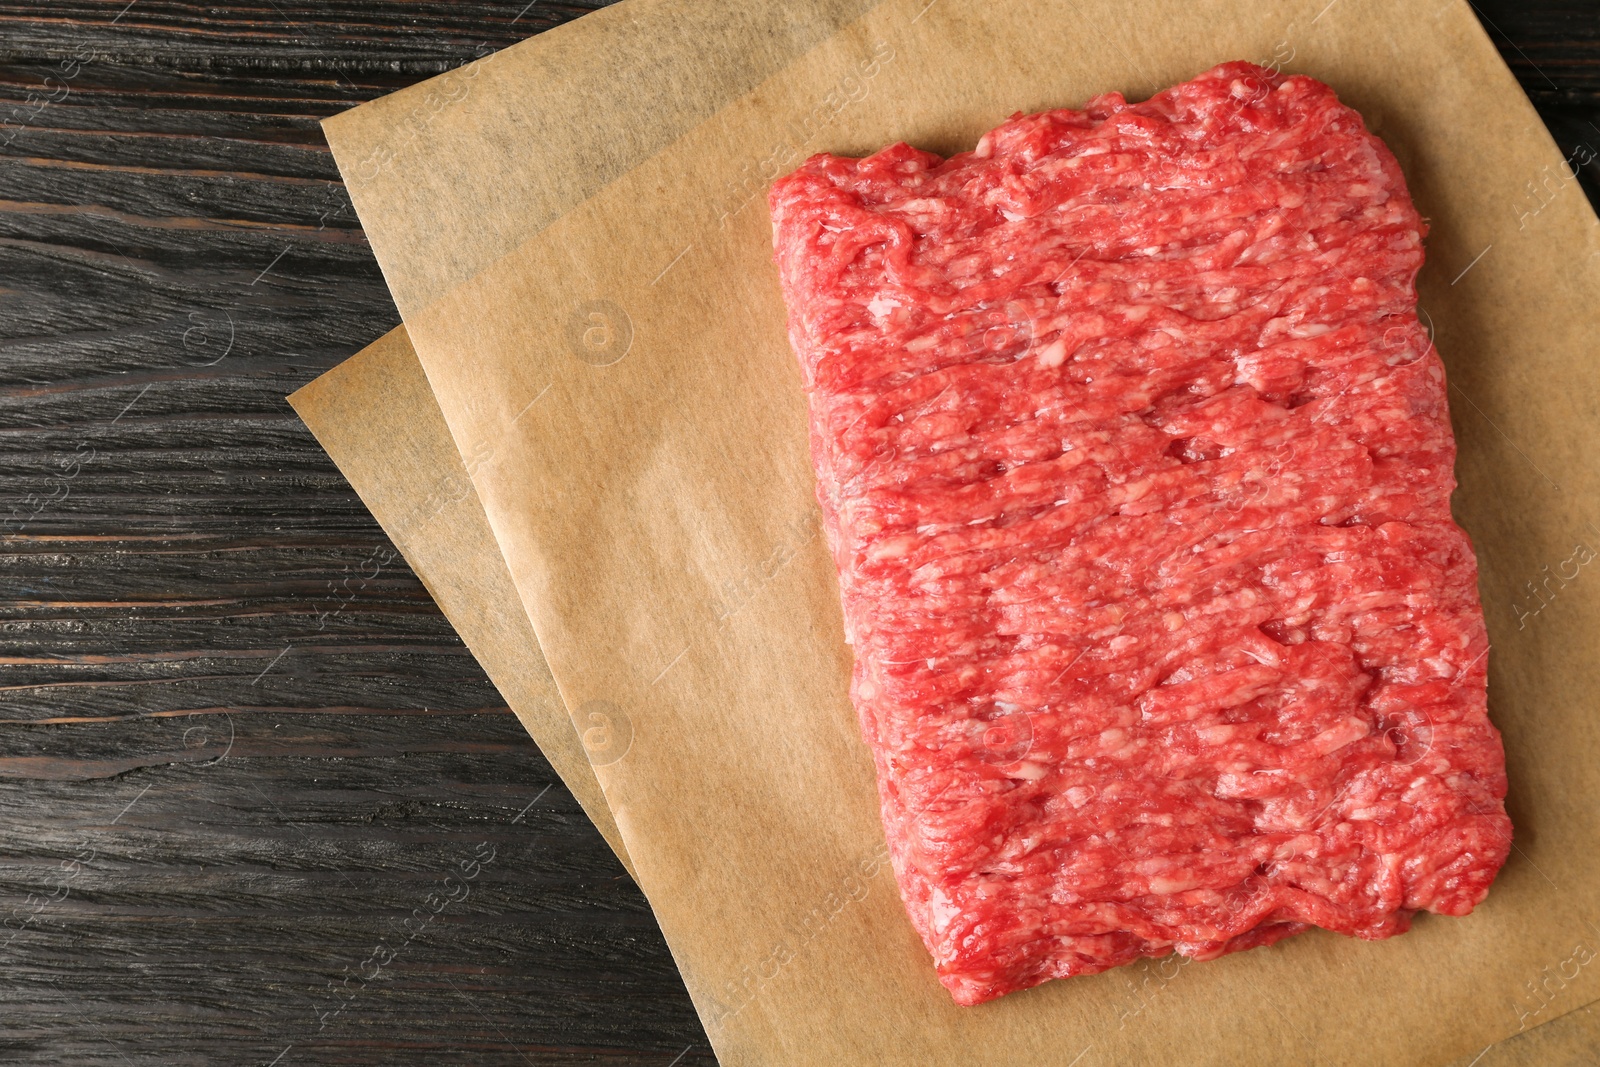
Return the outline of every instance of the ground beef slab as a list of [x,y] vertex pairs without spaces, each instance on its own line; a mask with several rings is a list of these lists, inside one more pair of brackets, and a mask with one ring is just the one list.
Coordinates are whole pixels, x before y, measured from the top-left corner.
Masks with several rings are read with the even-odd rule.
[[1173,951],[1201,959],[1269,943],[1313,925],[1372,940],[1403,932],[1417,910],[1462,916],[1482,900],[1510,845],[1502,746],[1486,714],[1486,639],[1470,542],[1449,514],[1454,455],[1442,365],[1415,313],[1424,228],[1392,154],[1322,82],[1231,62],[1134,106],[1112,92],[1079,109],[1015,116],[950,160],[898,143],[862,160],[818,154],[771,188],[777,264],[810,406],[811,455],[855,660],[851,694],[876,765],[881,811],[901,894],[945,986],[960,1004]]

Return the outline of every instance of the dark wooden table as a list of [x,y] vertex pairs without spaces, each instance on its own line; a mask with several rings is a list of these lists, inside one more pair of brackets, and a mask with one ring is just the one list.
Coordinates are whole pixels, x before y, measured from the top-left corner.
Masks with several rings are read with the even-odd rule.
[[[581,15],[592,5],[559,2],[0,0],[0,1014],[0,1064],[711,1064],[710,1049],[646,904],[415,579],[282,398],[398,323],[316,120]],[[1493,0],[1479,14],[1565,150],[1600,142],[1600,12],[1593,3]],[[429,924],[405,926],[414,909],[461,869],[477,872]],[[1525,1038],[1487,1053],[1477,1066],[1531,1062]],[[341,592],[344,577],[376,572],[353,600]]]

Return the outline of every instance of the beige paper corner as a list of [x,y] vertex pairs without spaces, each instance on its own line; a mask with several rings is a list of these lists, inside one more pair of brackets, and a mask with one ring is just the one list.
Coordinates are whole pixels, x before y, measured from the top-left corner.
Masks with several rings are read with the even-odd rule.
[[[557,691],[463,463],[402,328],[398,328],[290,396],[290,402],[395,544],[575,798],[629,871],[631,863],[575,725]],[[596,740],[597,758],[609,758],[605,735]],[[608,723],[583,721],[578,729],[605,731]]]

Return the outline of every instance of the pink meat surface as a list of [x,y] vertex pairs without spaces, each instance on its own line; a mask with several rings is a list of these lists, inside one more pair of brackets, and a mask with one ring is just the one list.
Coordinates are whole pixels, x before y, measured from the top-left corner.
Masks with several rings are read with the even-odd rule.
[[962,1004],[1172,951],[1200,959],[1269,943],[1313,925],[1373,940],[1405,931],[1417,910],[1462,916],[1483,899],[1510,846],[1502,744],[1486,713],[1486,639],[1470,542],[1449,514],[1454,455],[1442,365],[1415,313],[1424,228],[1392,155],[1324,83],[1232,62],[1137,105],[1109,93],[1078,109],[1014,117],[950,160],[897,143],[863,160],[818,154],[771,189],[777,263],[810,407],[812,457],[855,661],[851,694],[876,765],[883,823],[905,905],[953,998]]

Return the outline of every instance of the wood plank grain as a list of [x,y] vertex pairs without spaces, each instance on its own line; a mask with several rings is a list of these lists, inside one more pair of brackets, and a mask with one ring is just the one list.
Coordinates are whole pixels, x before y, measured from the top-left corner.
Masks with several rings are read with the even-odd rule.
[[582,13],[582,4],[474,4],[140,3],[116,18],[124,3],[0,4],[0,737],[0,1058],[9,1063],[434,1063],[708,1063],[703,1036],[643,900],[283,397],[397,322],[320,135],[317,119]]

